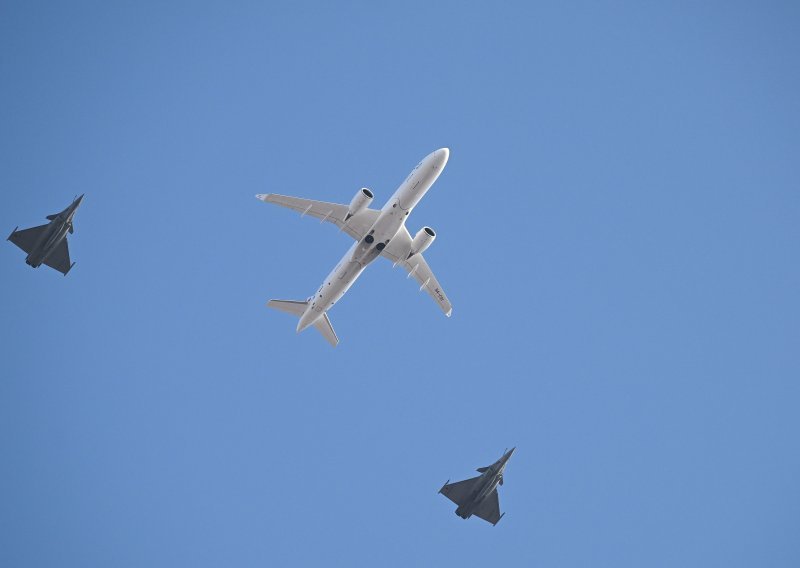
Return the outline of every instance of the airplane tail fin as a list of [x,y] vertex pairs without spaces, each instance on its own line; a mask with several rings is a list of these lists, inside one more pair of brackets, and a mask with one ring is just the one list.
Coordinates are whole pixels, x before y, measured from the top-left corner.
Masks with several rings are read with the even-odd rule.
[[[304,301],[276,300],[270,300],[267,304],[268,307],[294,315],[301,318],[306,309],[308,302]],[[314,326],[333,347],[337,346],[339,340],[335,332],[332,327],[330,320],[327,313],[323,313],[322,317],[315,322]]]

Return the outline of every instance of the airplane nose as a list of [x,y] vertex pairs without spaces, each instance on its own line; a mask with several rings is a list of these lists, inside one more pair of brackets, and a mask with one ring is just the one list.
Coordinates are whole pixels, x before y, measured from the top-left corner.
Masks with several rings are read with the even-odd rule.
[[437,157],[440,167],[444,167],[447,162],[449,158],[449,149],[445,147],[438,150],[436,152]]

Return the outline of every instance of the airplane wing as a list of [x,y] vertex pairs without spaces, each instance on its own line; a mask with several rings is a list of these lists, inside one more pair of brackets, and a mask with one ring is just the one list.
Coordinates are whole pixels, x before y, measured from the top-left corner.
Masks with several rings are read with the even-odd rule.
[[347,205],[325,202],[274,194],[259,194],[255,198],[268,203],[273,203],[299,212],[303,215],[308,215],[334,224],[353,238],[358,241],[362,239],[372,226],[379,215],[379,211],[367,208],[345,221],[349,209]]
[[446,316],[450,318],[452,311],[452,306],[438,281],[421,253],[414,255],[410,258],[406,259],[411,249],[412,237],[406,228],[402,227],[399,232],[395,235],[381,254],[396,264],[400,264],[420,285],[420,291],[424,288],[427,292],[437,303]]
[[496,525],[502,516],[500,513],[498,493],[496,489],[484,499],[474,513],[477,516],[485,520],[494,525]]
[[36,244],[41,235],[42,235],[49,225],[43,225],[13,232],[7,239],[27,253],[30,253]]
[[65,237],[48,257],[44,260],[44,264],[60,272],[65,275],[67,274],[71,267],[67,240]]
[[453,483],[445,484],[439,492],[458,505],[464,504],[469,501],[476,482],[480,479],[480,476]]

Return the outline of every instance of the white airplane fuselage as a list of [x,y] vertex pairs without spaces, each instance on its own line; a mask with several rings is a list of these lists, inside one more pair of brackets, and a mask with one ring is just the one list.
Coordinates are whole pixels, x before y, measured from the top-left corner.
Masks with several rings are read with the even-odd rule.
[[343,296],[358,278],[369,263],[379,256],[383,249],[404,225],[407,217],[440,175],[449,158],[449,149],[443,148],[431,153],[418,164],[383,207],[378,217],[363,239],[353,244],[348,251],[326,278],[313,296],[308,299],[308,306],[298,322],[297,331],[299,332],[312,325]]

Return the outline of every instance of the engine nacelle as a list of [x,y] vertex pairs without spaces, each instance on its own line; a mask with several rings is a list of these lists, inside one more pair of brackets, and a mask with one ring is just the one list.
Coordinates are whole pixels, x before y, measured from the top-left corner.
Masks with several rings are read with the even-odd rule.
[[367,188],[361,188],[354,197],[351,202],[348,209],[347,219],[355,215],[369,206],[374,197],[373,193]]
[[409,259],[412,255],[423,253],[433,242],[436,236],[436,235],[433,229],[429,227],[423,227],[414,237],[411,244],[411,250],[409,255]]

